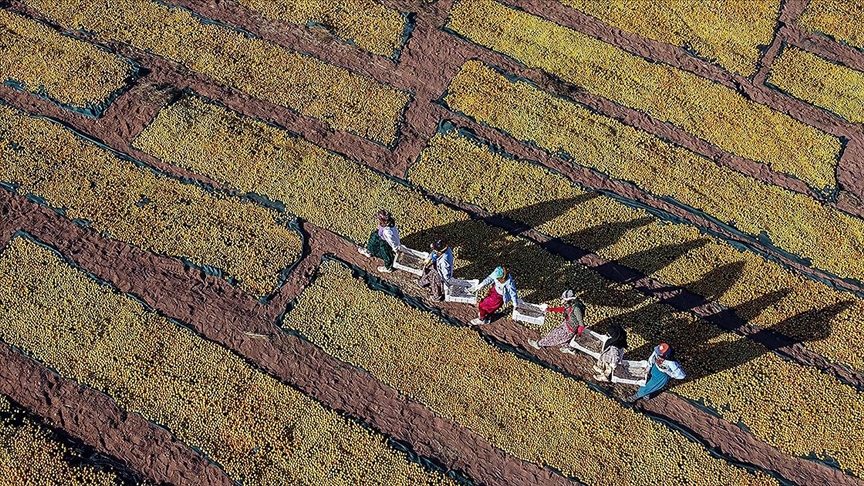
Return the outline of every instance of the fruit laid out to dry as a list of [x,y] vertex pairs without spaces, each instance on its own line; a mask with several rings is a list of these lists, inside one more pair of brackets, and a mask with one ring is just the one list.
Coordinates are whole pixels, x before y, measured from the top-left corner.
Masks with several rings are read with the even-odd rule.
[[774,85],[796,97],[827,109],[852,122],[864,123],[864,73],[836,64],[811,53],[789,46],[772,64],[768,81]]
[[390,144],[394,141],[403,110],[409,99],[408,94],[307,55],[290,50],[254,37],[248,37],[230,28],[202,21],[187,10],[167,6],[154,0],[87,0],[58,2],[42,0],[27,0],[23,2],[66,28],[85,31],[99,41],[116,41],[161,56],[241,91],[323,121],[335,129],[347,130],[381,143]]
[[599,2],[591,0],[558,0],[564,4],[597,18],[610,25],[660,42],[686,48],[695,52],[698,56],[712,60],[733,72],[747,76],[753,74],[763,46],[770,44],[781,4],[780,0],[752,0],[745,2],[696,2],[688,0],[666,0],[646,2],[633,2],[618,0]]
[[374,215],[381,208],[389,208],[404,235],[469,219],[443,206],[431,204],[416,191],[407,188],[367,168],[271,125],[238,114],[196,96],[190,96],[166,107],[133,143],[135,147],[166,162],[204,175],[243,192],[260,194],[285,205],[286,210],[317,225],[364,243],[375,226]]
[[632,182],[653,194],[669,197],[729,224],[750,235],[766,234],[777,247],[811,260],[814,266],[840,276],[864,280],[864,222],[808,197],[742,174],[649,134],[545,92],[525,81],[512,81],[492,68],[477,61],[468,61],[449,87],[445,100],[450,108],[471,118],[506,132],[517,139],[534,143],[553,153],[567,153],[575,164],[595,169],[613,178]]
[[454,5],[447,27],[474,42],[509,56],[528,66],[542,69],[591,92],[646,113],[656,119],[671,123],[730,152],[768,164],[776,171],[791,174],[819,190],[836,185],[834,172],[841,147],[839,139],[750,100],[733,90],[689,72],[641,58],[609,44],[491,0],[461,0]]
[[0,312],[11,317],[0,320],[0,339],[20,348],[62,375],[109,394],[126,411],[137,413],[167,429],[185,443],[200,449],[236,480],[246,484],[357,484],[361,480],[367,484],[439,484],[447,481],[441,474],[429,473],[386,445],[383,437],[331,411],[292,388],[267,375],[224,348],[203,339],[187,329],[144,308],[140,303],[98,283],[61,260],[55,253],[24,238],[15,237],[0,255]]
[[315,0],[299,2],[288,0],[237,0],[240,4],[248,7],[271,21],[284,21],[303,26],[307,25],[320,26],[329,30],[339,37],[346,40],[371,53],[388,57],[394,56],[401,45],[406,26],[406,18],[398,11],[387,7],[373,0]]
[[[450,326],[434,315],[410,307],[399,300],[369,289],[362,280],[354,279],[347,268],[332,260],[324,263],[316,280],[299,298],[296,306],[286,315],[284,326],[298,331],[336,357],[360,367],[441,414],[487,437],[493,444],[525,460],[550,465],[593,485],[608,477],[628,477],[630,484],[655,484],[659,481],[680,484],[774,484],[768,476],[750,474],[713,458],[692,441],[628,409],[581,383],[492,347],[470,329]],[[665,449],[662,455],[649,454],[658,447]]]
[[80,455],[51,437],[50,432],[38,424],[34,423],[17,407],[10,402],[7,397],[0,395],[0,476],[4,484],[27,485],[57,485],[106,486],[120,484],[115,475],[81,463]]
[[[631,1],[617,0],[0,0],[0,343],[7,348],[4,369],[28,367],[26,384],[5,387],[0,398],[0,484],[126,484],[213,478],[245,486],[261,484],[488,484],[492,486],[636,484],[858,484],[864,475],[864,199],[864,0]],[[425,252],[440,238],[452,248],[456,279],[481,279],[505,265],[536,324],[512,320],[513,303],[496,311],[488,325],[469,327],[477,305],[436,301],[412,273],[384,268],[379,257],[362,255],[382,209],[393,213],[403,246]],[[543,313],[570,288],[585,305],[585,324],[600,334],[616,323],[628,332],[624,360],[646,360],[660,342],[671,343],[687,378],[669,381],[659,397],[629,402],[635,385],[591,382],[591,359],[554,347],[535,349],[534,342],[562,324],[560,312]],[[484,298],[489,287],[463,299]]]
[[16,14],[0,9],[0,45],[5,52],[0,58],[0,81],[14,81],[28,91],[46,96],[62,104],[77,108],[95,107],[108,101],[109,97],[123,87],[134,69],[128,61],[97,48],[93,45],[64,36],[44,25]]
[[114,238],[157,253],[186,258],[195,264],[215,267],[240,280],[241,287],[257,295],[269,294],[278,286],[280,273],[298,259],[301,249],[301,237],[288,227],[285,215],[238,198],[205,191],[201,187],[157,174],[77,136],[59,124],[37,118],[0,105],[0,152],[4,162],[0,167],[0,182],[17,185],[17,193],[41,197],[49,206],[61,209],[68,218],[86,220],[90,226]]
[[[781,433],[790,418],[752,407],[771,396],[787,396],[790,391],[765,385],[746,387],[753,375],[787,375],[827,404],[836,396],[857,404],[859,400],[853,390],[835,381],[818,378],[818,372],[785,362],[742,337],[722,333],[714,326],[633,293],[611,291],[611,282],[604,281],[595,273],[552,255],[534,244],[477,221],[466,221],[459,213],[433,204],[415,191],[395,185],[392,181],[263,123],[242,117],[197,98],[187,98],[165,109],[135,142],[136,146],[163,159],[209,176],[244,191],[259,192],[285,204],[288,210],[325,227],[362,241],[370,227],[369,220],[377,187],[390,187],[391,207],[400,209],[396,220],[403,222],[403,241],[415,248],[424,248],[438,237],[451,241],[457,255],[456,276],[481,279],[497,265],[504,263],[511,269],[523,298],[531,302],[550,301],[565,288],[588,289],[585,299],[591,306],[590,323],[622,320],[630,326],[633,350],[667,338],[681,347],[683,359],[693,372],[704,375],[736,368],[752,359],[754,369],[742,379],[748,394],[715,393],[729,377],[720,373],[716,379],[708,376],[689,385],[687,397],[707,402],[746,424],[770,442],[801,456],[821,450],[854,466],[858,460],[855,452],[834,449],[830,433],[810,438],[810,442],[796,442],[796,436]],[[566,193],[555,198],[546,210],[553,211],[557,201],[579,198],[579,194]],[[824,430],[824,415],[813,414],[814,430]],[[507,199],[503,185],[492,191],[481,183],[488,194]],[[520,208],[537,201],[511,199]],[[293,159],[305,162],[301,165],[287,162]],[[524,214],[543,214],[527,209]],[[760,410],[758,414],[747,414],[748,410]],[[842,449],[846,441],[835,444]],[[855,407],[847,413],[854,417]]]
[[[765,327],[800,340],[822,355],[860,370],[864,369],[864,357],[860,352],[864,344],[864,336],[859,332],[864,318],[864,300],[821,283],[807,279],[753,253],[742,251],[719,239],[701,232],[692,226],[666,223],[644,210],[629,207],[610,197],[582,190],[564,177],[537,164],[493,151],[487,144],[453,130],[433,137],[409,172],[411,182],[432,192],[470,203],[492,212],[507,215],[561,240],[597,253],[607,259],[618,261],[667,283],[685,287],[697,294],[719,302],[735,310],[739,317],[753,325]],[[546,211],[519,211],[524,207],[536,207],[544,204]],[[447,178],[438,177],[442,167],[455,176]],[[489,171],[482,180],[468,175]]]
[[[531,272],[550,272],[557,263],[564,270],[552,275],[561,288],[583,289],[582,298],[590,306],[586,322],[600,330],[615,321],[629,330],[630,359],[646,359],[656,342],[669,341],[679,348],[679,359],[690,375],[688,382],[675,388],[675,392],[687,398],[707,404],[732,423],[742,423],[756,436],[790,454],[801,456],[833,457],[845,468],[860,474],[864,469],[864,459],[855,444],[864,439],[856,424],[864,415],[864,397],[853,389],[813,369],[789,362],[771,353],[762,346],[735,334],[725,333],[714,326],[652,299],[619,289],[593,272],[578,266],[565,267],[564,262],[541,251],[534,252],[535,245],[526,245],[513,254],[528,254],[526,260],[506,260],[518,283],[526,280],[537,283]],[[322,318],[311,319],[306,312],[295,309],[286,318],[286,326],[300,331],[329,352],[371,371],[369,363],[353,361],[336,350],[356,350],[357,343],[344,341],[363,333],[365,328],[346,334],[327,328],[313,332],[319,326],[325,326]],[[330,305],[338,315],[350,322],[378,322],[368,315],[373,293],[357,305],[359,314],[352,316],[341,303],[319,304],[329,299],[312,292],[309,312],[324,312],[323,306]],[[394,300],[393,307],[381,314],[396,316],[415,314]],[[406,365],[402,359],[383,358],[380,348],[374,348],[374,356],[401,370]],[[464,230],[466,238],[483,237],[476,229],[466,225]],[[541,334],[560,323],[559,319],[549,318]],[[800,426],[812,432],[805,436],[788,431]],[[477,351],[473,348],[455,361],[462,363]],[[396,338],[379,336],[378,345]],[[430,322],[439,322],[437,317],[428,315],[424,318]],[[806,407],[813,413],[801,413],[802,407]],[[393,385],[391,378],[378,377]],[[345,296],[341,295],[337,300],[344,304]],[[301,296],[298,308],[302,308],[304,300]],[[340,322],[335,321],[329,325],[338,326]],[[420,345],[404,345],[412,349]],[[379,294],[376,299],[387,300]],[[403,329],[395,334],[408,333]]]
[[864,3],[857,0],[810,0],[797,22],[809,30],[826,35],[860,49],[864,49],[864,25],[860,20],[864,15]]

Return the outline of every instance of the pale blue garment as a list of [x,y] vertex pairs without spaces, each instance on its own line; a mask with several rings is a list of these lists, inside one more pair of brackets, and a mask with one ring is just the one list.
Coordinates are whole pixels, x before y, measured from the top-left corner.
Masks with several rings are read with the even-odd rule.
[[496,291],[502,296],[503,300],[502,305],[506,305],[509,301],[515,304],[520,301],[516,289],[515,282],[509,272],[504,283],[501,283],[495,278],[496,272],[494,272],[484,279],[478,286],[478,288],[482,288],[490,284],[494,283]]
[[639,388],[636,395],[638,399],[647,396],[660,390],[667,384],[670,378],[683,379],[687,376],[677,361],[667,359],[663,360],[662,364],[658,365],[657,362],[659,355],[656,347],[648,361],[649,367],[649,376],[645,385]]
[[453,264],[454,259],[451,247],[447,247],[439,259],[438,255],[433,251],[431,252],[430,257],[431,261],[435,264],[439,274],[445,282],[452,278]]

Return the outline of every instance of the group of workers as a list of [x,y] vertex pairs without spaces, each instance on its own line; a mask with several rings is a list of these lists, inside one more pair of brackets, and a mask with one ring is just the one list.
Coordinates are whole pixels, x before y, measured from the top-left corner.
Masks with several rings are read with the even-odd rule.
[[[561,297],[562,306],[547,307],[546,312],[563,313],[564,321],[539,340],[529,340],[528,344],[536,349],[544,347],[558,347],[562,352],[576,354],[569,344],[573,338],[582,334],[586,327],[584,323],[585,307],[572,290],[566,290]],[[517,306],[520,302],[514,279],[506,267],[499,266],[482,281],[467,290],[475,294],[489,286],[489,292],[477,304],[478,317],[471,320],[470,325],[484,325],[490,322],[492,314],[508,304]],[[675,358],[672,346],[664,342],[656,346],[648,360],[648,371],[645,384],[626,400],[630,402],[652,397],[663,389],[670,379],[685,379],[685,373]],[[431,243],[429,255],[423,265],[422,276],[415,282],[421,287],[429,289],[430,298],[437,301],[444,301],[446,283],[453,278],[454,259],[452,250],[446,242],[440,239]],[[388,211],[382,210],[377,213],[378,228],[372,231],[365,247],[358,247],[358,252],[367,257],[376,257],[381,259],[385,265],[377,267],[379,272],[391,273],[397,254],[402,248],[395,220]],[[612,323],[607,330],[608,339],[603,342],[598,359],[593,368],[595,372],[594,379],[601,382],[610,382],[615,370],[623,360],[624,350],[628,348],[626,331],[619,325]]]

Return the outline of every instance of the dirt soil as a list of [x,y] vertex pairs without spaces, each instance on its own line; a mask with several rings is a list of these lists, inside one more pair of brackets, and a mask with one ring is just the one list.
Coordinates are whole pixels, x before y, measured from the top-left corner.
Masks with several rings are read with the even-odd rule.
[[[765,181],[818,197],[799,180],[770,171],[766,165],[729,154],[691,135],[462,40],[442,30],[452,1],[383,1],[389,6],[416,13],[415,28],[397,63],[361,51],[322,32],[269,21],[235,3],[222,0],[174,0],[206,17],[249,30],[266,39],[302,51],[412,93],[396,147],[388,148],[247,95],[157,56],[115,43],[104,46],[133,59],[148,72],[112,104],[100,119],[84,117],[2,84],[0,99],[25,111],[54,118],[118,150],[164,171],[219,186],[216,182],[170,165],[132,148],[131,143],[165,103],[187,88],[241,113],[286,127],[315,143],[395,177],[403,177],[442,120],[450,120],[516,156],[541,162],[587,187],[609,191],[662,210],[734,240],[741,238],[699,216],[688,213],[632,186],[612,181],[454,114],[437,102],[466,59],[481,59],[547,89]],[[359,369],[336,360],[311,343],[281,331],[275,324],[287,305],[305,288],[326,253],[371,273],[375,266],[358,255],[352,243],[333,233],[304,222],[302,228],[308,238],[303,258],[271,300],[264,304],[221,279],[207,275],[172,258],[156,255],[102,236],[16,194],[0,188],[0,246],[20,230],[53,247],[83,269],[168,316],[184,322],[202,336],[227,347],[329,407],[362,421],[387,436],[409,444],[418,454],[484,484],[563,484],[571,482],[556,472],[509,456],[475,433],[441,417]],[[220,468],[140,416],[123,412],[106,396],[62,378],[4,344],[0,348],[0,392],[103,453],[117,458],[153,481],[177,484],[231,484]],[[512,0],[519,7],[651,59],[686,69],[737,90],[762,103],[848,141],[836,171],[842,191],[832,204],[853,214],[862,216],[864,139],[862,129],[764,86],[769,62],[785,41],[860,69],[864,68],[864,54],[803,31],[792,22],[804,7],[804,0],[784,1],[780,29],[752,80],[731,74],[680,49],[647,40],[619,30],[553,2]],[[864,387],[864,374],[831,362],[782,335],[756,330],[719,304],[645,276],[582,249],[561,243],[515,223],[452,200],[449,204],[545,246],[550,251],[593,268],[611,280],[629,283],[638,291],[695,314],[724,329],[742,333],[793,360],[817,368],[860,389]],[[863,484],[859,480],[822,464],[784,454],[741,429],[668,392],[637,407],[638,411],[667,420],[729,459],[772,472],[800,484]],[[525,345],[532,332],[504,318],[476,331],[511,351],[581,380],[590,381],[588,361],[546,349],[538,351]],[[475,316],[469,306],[424,301],[464,324]],[[775,256],[797,270],[832,281],[840,288],[864,290],[779,255]],[[385,278],[421,300],[406,280],[395,274]],[[13,0],[10,8],[41,19],[40,15]],[[620,392],[607,386],[602,391],[621,400]],[[746,242],[773,255],[772,250],[750,240]]]

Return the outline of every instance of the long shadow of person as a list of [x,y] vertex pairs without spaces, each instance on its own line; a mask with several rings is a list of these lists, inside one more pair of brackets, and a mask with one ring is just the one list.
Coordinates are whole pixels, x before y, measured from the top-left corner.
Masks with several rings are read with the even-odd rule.
[[[492,219],[506,229],[479,220],[459,221],[407,235],[401,239],[408,247],[425,250],[431,242],[440,239],[447,240],[454,249],[455,263],[454,275],[458,278],[473,279],[483,279],[498,265],[506,266],[514,277],[521,298],[530,302],[542,302],[555,299],[566,289],[583,290],[582,300],[587,304],[621,307],[630,307],[642,301],[645,297],[629,291],[613,288],[612,282],[604,279],[580,264],[568,262],[587,252],[573,248],[575,254],[559,256],[547,251],[548,244],[540,244],[512,235],[527,229],[527,225],[516,221],[530,219],[531,225],[535,227],[560,216],[576,205],[586,202],[596,196],[588,194],[576,197],[544,202],[494,215]],[[604,241],[611,244],[621,238],[628,230],[643,225],[644,220],[631,223],[611,226],[605,230]],[[560,238],[570,240],[571,234]]]
[[646,216],[634,219],[601,224],[571,233],[566,237],[556,239],[560,241],[564,240],[571,242],[579,247],[596,253],[617,243],[627,232],[646,226],[654,221],[654,219]]
[[[823,339],[831,335],[831,321],[853,303],[843,302],[803,312],[748,337],[727,332],[715,325],[672,310],[658,302],[597,324],[601,330],[613,320],[646,339],[645,344],[627,352],[628,359],[646,359],[658,342],[670,342],[677,350],[677,359],[688,374],[684,381],[669,383],[672,387],[741,366],[762,355],[793,343],[801,343]],[[785,289],[754,298],[731,310],[753,318],[785,297],[789,293]],[[798,330],[792,338],[790,330],[794,328]]]
[[[543,202],[494,215],[486,220],[459,221],[404,236],[403,243],[410,247],[425,250],[432,241],[443,238],[453,247],[456,258],[455,277],[484,279],[497,265],[507,266],[514,276],[521,297],[530,303],[555,300],[565,288],[581,291],[581,299],[588,305],[626,309],[623,313],[595,324],[602,332],[612,320],[645,338],[646,344],[628,352],[630,359],[646,359],[657,342],[668,341],[679,350],[678,357],[688,373],[687,382],[742,365],[778,347],[772,343],[806,342],[823,339],[831,333],[831,320],[852,304],[844,302],[800,313],[766,330],[764,339],[729,334],[714,324],[696,319],[661,302],[646,303],[647,297],[602,277],[598,273],[570,260],[579,255],[578,243],[583,240],[592,252],[615,244],[628,232],[649,224],[653,219],[645,217],[579,231],[539,244],[514,236],[531,227],[536,228],[565,214],[569,210],[594,198],[595,194],[585,194],[575,197]],[[660,246],[633,254],[609,265],[626,265],[657,272],[690,252],[709,243],[707,237],[686,242]],[[708,301],[720,298],[739,280],[744,268],[744,261],[725,264],[709,271],[699,279],[683,286]],[[747,322],[788,295],[789,291],[784,289],[756,297],[729,310]],[[571,253],[561,257],[547,251],[551,245],[559,245]],[[768,339],[778,333],[790,337],[785,342]]]
[[633,253],[617,260],[617,264],[630,268],[637,269],[644,275],[651,275],[667,267],[686,254],[693,250],[700,248],[710,242],[707,238],[700,238],[695,240],[691,240],[679,243],[661,245],[651,248]]
[[[746,263],[742,261],[736,261],[719,266],[710,270],[699,279],[687,285],[686,288],[695,295],[699,296],[706,302],[714,301],[723,297],[729,289],[733,287],[738,281],[742,275]],[[784,296],[789,293],[786,290]],[[761,307],[757,305],[754,309]]]
[[[693,318],[676,311],[662,301],[658,301],[654,304],[608,320],[597,325],[599,329],[603,329],[614,320],[629,330],[642,336],[647,341],[644,345],[627,352],[631,359],[644,359],[648,357],[657,343],[665,341],[679,349],[679,359],[683,359],[682,363],[687,362],[691,347],[701,347],[724,331],[707,322],[696,324]],[[714,286],[711,290],[710,297],[721,296],[737,282],[742,265],[734,263],[723,266],[709,272],[691,285],[699,288],[710,284]],[[763,296],[745,304],[748,311],[755,317],[764,309],[769,307],[786,295]],[[719,280],[715,278],[714,273],[724,273],[724,278]]]

